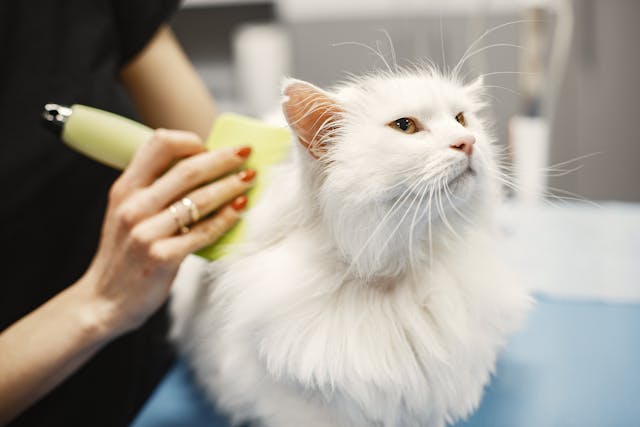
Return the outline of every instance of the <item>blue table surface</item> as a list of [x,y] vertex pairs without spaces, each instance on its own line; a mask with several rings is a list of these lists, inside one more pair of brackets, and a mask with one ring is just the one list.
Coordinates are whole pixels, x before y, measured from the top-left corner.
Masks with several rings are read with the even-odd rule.
[[[508,346],[499,358],[496,374],[487,389],[479,409],[466,421],[457,423],[456,427],[502,426],[509,427],[621,427],[640,426],[640,305],[566,301],[538,296],[536,305],[523,329],[510,339]],[[229,423],[211,407],[197,388],[184,362],[178,362],[157,388],[132,425],[136,427],[208,426],[227,427]]]

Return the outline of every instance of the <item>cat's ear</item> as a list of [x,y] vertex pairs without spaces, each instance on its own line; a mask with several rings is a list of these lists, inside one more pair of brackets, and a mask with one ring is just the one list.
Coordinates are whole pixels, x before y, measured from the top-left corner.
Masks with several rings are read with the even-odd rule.
[[337,129],[342,110],[334,99],[326,92],[306,82],[294,79],[285,79],[282,90],[284,97],[282,106],[285,117],[290,127],[297,136],[300,142],[314,158],[320,158],[326,151],[326,143],[335,133]]

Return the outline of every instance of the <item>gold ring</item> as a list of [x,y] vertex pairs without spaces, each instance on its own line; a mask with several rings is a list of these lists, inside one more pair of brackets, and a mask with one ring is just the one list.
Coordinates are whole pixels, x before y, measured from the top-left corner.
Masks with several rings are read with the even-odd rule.
[[188,208],[190,213],[191,219],[191,223],[193,223],[197,222],[200,218],[200,213],[196,205],[192,200],[187,197],[184,197],[181,201],[182,205],[183,205]]
[[200,219],[200,213],[197,207],[193,201],[187,197],[185,197],[178,202],[173,203],[168,209],[176,222],[179,230],[183,235],[189,232],[189,226]]
[[180,215],[178,208],[178,202],[172,204],[168,209],[172,215],[177,225],[179,230],[183,234],[187,234],[190,230],[188,224],[184,220],[183,215]]

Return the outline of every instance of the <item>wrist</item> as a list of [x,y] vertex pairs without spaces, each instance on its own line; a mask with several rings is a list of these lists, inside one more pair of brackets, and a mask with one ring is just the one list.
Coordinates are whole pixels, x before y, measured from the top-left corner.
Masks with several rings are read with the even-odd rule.
[[109,302],[92,292],[92,287],[85,283],[86,279],[85,277],[68,289],[69,296],[73,301],[71,308],[72,314],[80,329],[80,333],[87,343],[94,343],[100,346],[115,338],[119,333],[116,327],[115,316],[115,311]]

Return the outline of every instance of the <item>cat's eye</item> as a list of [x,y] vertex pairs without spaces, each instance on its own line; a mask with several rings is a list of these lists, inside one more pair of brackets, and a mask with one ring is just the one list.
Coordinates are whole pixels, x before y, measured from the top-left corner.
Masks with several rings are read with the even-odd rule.
[[404,117],[394,120],[387,125],[404,133],[411,134],[418,132],[418,127],[413,119]]
[[466,126],[466,121],[463,113],[461,112],[459,112],[455,117],[456,121],[462,125],[462,126]]

